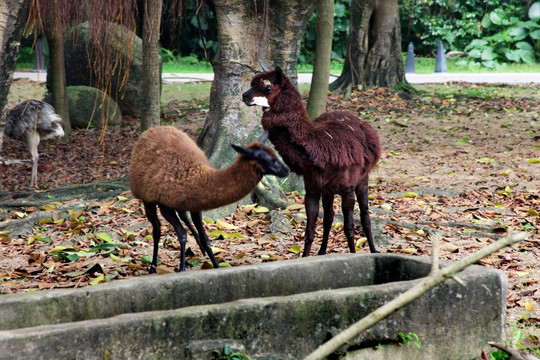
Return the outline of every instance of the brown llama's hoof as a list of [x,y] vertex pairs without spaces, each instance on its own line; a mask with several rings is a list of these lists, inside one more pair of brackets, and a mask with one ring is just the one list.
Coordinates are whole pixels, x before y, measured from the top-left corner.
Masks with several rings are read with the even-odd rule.
[[156,267],[152,265],[151,265],[149,269],[149,273],[151,274],[155,274],[156,272]]

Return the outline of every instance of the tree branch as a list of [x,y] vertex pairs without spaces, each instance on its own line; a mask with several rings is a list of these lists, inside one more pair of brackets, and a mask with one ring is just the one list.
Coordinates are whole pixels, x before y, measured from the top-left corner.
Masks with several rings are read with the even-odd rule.
[[483,258],[503,248],[514,244],[526,238],[528,236],[527,232],[510,234],[475,253],[447,267],[432,271],[431,274],[409,290],[401,294],[393,300],[377,309],[349,327],[327,342],[323,344],[313,352],[303,359],[306,360],[314,360],[325,359],[342,345],[349,341],[380,321],[384,319],[421,296],[431,289],[449,278],[453,277],[459,272]]

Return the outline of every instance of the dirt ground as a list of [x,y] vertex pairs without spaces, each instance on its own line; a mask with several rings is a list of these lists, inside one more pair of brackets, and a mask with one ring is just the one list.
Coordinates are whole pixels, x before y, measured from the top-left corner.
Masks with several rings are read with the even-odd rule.
[[[526,336],[519,341],[527,346],[540,347],[540,217],[540,93],[535,86],[507,86],[451,84],[444,85],[417,86],[418,94],[398,93],[383,88],[354,92],[347,102],[337,95],[331,95],[328,110],[346,109],[354,112],[374,126],[379,134],[383,150],[381,162],[370,176],[370,203],[374,225],[379,227],[380,251],[420,255],[431,255],[430,234],[441,234],[441,259],[458,260],[492,242],[509,231],[528,231],[528,240],[482,260],[481,264],[502,270],[509,276],[507,332],[512,337],[518,329],[525,329]],[[62,287],[75,287],[147,274],[143,257],[151,254],[150,226],[145,219],[139,202],[126,190],[121,197],[74,210],[60,223],[60,217],[36,226],[32,234],[12,237],[0,230],[0,289],[3,293]],[[285,211],[269,213],[255,206],[239,208],[238,213],[207,225],[213,235],[219,261],[231,266],[299,257],[298,248],[303,248],[303,199],[300,192],[287,193],[291,204]],[[65,185],[89,183],[127,176],[131,148],[138,135],[137,121],[125,117],[121,127],[107,129],[104,135],[99,129],[74,131],[71,144],[51,143],[40,146],[39,192]],[[207,97],[203,94],[200,99],[183,99],[164,102],[163,121],[172,122],[195,138],[204,121],[208,108]],[[104,232],[123,244],[113,257],[106,253],[71,261],[51,255],[55,246],[73,246],[72,253],[103,243]],[[0,184],[7,200],[15,192],[28,186],[31,164],[0,166]],[[168,234],[160,250],[161,272],[171,272],[177,267],[178,245],[169,227],[163,230]],[[16,82],[12,87],[8,108],[29,96],[42,97],[42,89],[25,82]],[[1,156],[5,159],[30,159],[22,143],[5,138]],[[340,223],[336,218],[328,252],[348,252]],[[23,217],[40,209],[32,206],[3,209],[0,201],[0,221]],[[190,238],[189,271],[207,268],[208,264]],[[289,227],[274,229],[272,223],[281,216],[288,220]],[[356,230],[359,251],[367,251],[363,239],[359,225]],[[336,200],[336,214],[341,212]],[[97,259],[101,267],[95,268]]]

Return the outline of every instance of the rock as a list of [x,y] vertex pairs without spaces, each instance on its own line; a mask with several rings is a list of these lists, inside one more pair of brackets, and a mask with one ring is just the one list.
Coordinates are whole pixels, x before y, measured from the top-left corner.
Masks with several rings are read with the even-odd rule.
[[[104,88],[102,84],[106,81],[111,90],[110,94],[117,102],[123,114],[140,119],[142,114],[142,104],[145,97],[142,90],[142,79],[143,75],[142,62],[142,40],[133,33],[118,25],[114,24],[108,25],[110,34],[105,40],[99,40],[103,47],[98,50],[94,45],[93,36],[87,22],[73,28],[72,32],[66,36],[65,49],[66,82],[68,86],[73,85],[83,85]],[[126,64],[130,64],[129,75],[125,81],[124,79]],[[98,57],[100,61],[94,62],[96,51],[100,51]],[[110,64],[106,64],[107,57],[111,59]],[[115,49],[121,49],[118,54]],[[108,80],[106,75],[112,75]],[[108,46],[102,42],[109,42]],[[116,67],[112,62],[117,62]]]
[[[114,100],[109,96],[105,94],[101,90],[88,86],[69,86],[67,89],[68,97],[70,121],[72,128],[87,128],[90,122],[90,127],[101,128],[103,119],[109,125],[121,125],[121,113],[120,109]],[[50,103],[50,93],[43,100]]]

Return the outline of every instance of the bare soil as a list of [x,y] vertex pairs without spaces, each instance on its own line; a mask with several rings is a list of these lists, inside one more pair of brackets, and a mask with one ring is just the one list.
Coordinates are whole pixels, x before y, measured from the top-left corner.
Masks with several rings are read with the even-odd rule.
[[[509,277],[507,324],[511,336],[515,328],[525,329],[526,335],[521,344],[540,348],[540,217],[540,94],[535,86],[451,85],[418,86],[419,94],[399,93],[383,88],[354,92],[346,102],[339,94],[331,96],[327,110],[346,109],[357,113],[377,129],[384,152],[381,162],[370,177],[372,220],[378,229],[379,251],[430,256],[432,233],[441,235],[441,259],[459,260],[510,231],[527,231],[531,235],[525,241],[482,260],[481,264],[503,270]],[[0,221],[21,219],[44,209],[57,214],[48,220],[35,225],[30,235],[10,236],[9,231],[0,231],[0,291],[4,293],[64,287],[78,287],[116,279],[148,275],[143,256],[151,255],[152,243],[148,236],[152,232],[138,200],[133,200],[127,187],[120,197],[80,204],[79,199],[57,202],[52,197],[49,205],[4,207],[2,202],[12,199],[17,192],[28,187],[31,166],[29,162],[22,165],[0,165],[0,181],[4,199],[0,199]],[[296,191],[288,194],[291,204],[288,209],[269,213],[257,206],[241,207],[236,214],[206,225],[213,236],[218,259],[226,267],[298,257],[303,244],[303,197]],[[51,143],[40,145],[39,193],[67,185],[90,183],[127,176],[131,148],[139,133],[137,121],[124,117],[123,125],[115,128],[74,131],[70,144]],[[164,103],[163,120],[185,130],[194,138],[204,123],[208,97],[201,95],[201,99],[170,100]],[[165,241],[160,248],[161,272],[173,272],[178,266],[178,244],[169,226],[164,224]],[[12,87],[8,108],[28,97],[39,97],[42,91],[24,82],[15,82]],[[97,251],[91,256],[80,256],[74,262],[59,255],[91,249],[107,241],[105,233],[122,246],[110,251]],[[1,154],[4,159],[30,159],[22,143],[5,138]],[[348,252],[338,217],[331,235],[328,252]],[[209,265],[190,237],[189,271],[204,269]],[[358,250],[367,252],[359,225],[357,230]],[[339,201],[335,201],[336,213],[340,213]],[[73,247],[54,251],[57,246]]]

